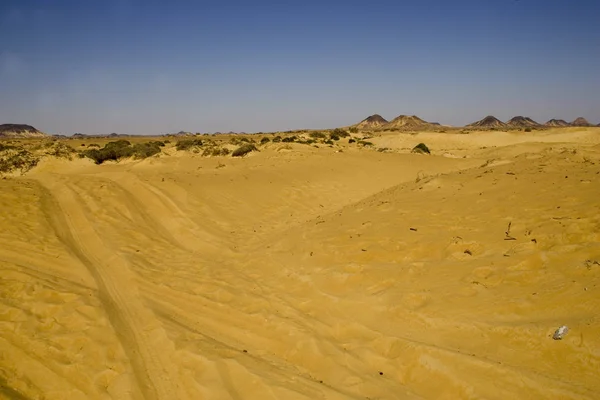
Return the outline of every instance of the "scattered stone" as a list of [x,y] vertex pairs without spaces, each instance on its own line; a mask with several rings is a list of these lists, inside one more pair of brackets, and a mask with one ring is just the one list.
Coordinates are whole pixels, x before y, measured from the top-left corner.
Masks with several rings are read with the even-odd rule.
[[552,337],[555,340],[562,340],[564,336],[568,333],[569,329],[567,326],[563,325],[564,326],[559,327],[554,333]]

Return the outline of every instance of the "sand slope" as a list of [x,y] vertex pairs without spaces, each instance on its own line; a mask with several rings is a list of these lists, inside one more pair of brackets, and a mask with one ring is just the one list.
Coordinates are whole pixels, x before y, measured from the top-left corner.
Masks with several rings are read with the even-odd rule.
[[[597,183],[600,172],[600,136],[596,129],[577,129],[529,134],[508,133],[385,135],[370,140],[391,152],[347,148],[342,152],[296,145],[285,151],[275,146],[241,159],[200,157],[188,154],[109,165],[47,160],[25,176],[0,181],[0,398],[89,399],[407,399],[538,398],[593,399],[600,388],[596,375],[600,367],[600,294],[600,195]],[[433,150],[434,156],[409,154],[409,149],[422,140]],[[565,323],[571,330],[562,341],[551,340],[552,331]]]

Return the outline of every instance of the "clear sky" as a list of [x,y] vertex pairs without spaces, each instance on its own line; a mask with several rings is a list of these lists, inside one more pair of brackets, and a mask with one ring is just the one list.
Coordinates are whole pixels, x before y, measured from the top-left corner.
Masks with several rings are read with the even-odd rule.
[[600,0],[370,0],[161,1],[145,0],[0,0],[0,123],[27,123],[49,133],[112,133],[155,134],[182,131],[198,132],[237,131],[255,132],[307,128],[331,128],[355,123],[376,112],[390,120],[400,114],[415,114],[427,120],[460,126],[491,114],[505,121],[515,115],[527,115],[542,123],[551,118],[572,120],[579,116],[600,124]]

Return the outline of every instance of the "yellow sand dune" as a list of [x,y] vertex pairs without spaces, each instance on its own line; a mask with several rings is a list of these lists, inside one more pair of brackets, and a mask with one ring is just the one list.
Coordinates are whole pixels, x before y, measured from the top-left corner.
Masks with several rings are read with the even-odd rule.
[[[479,132],[466,135],[431,133],[415,135],[385,133],[369,140],[387,152],[346,147],[342,150],[295,145],[286,151],[273,144],[245,158],[206,158],[187,153],[140,161],[96,166],[82,159],[70,162],[48,159],[26,175],[0,181],[0,398],[59,399],[498,399],[516,398],[595,399],[600,389],[600,190],[600,131],[591,127],[530,133]],[[408,153],[418,142],[425,142],[434,152],[431,156]],[[570,328],[563,340],[552,340],[553,331],[563,324]]]

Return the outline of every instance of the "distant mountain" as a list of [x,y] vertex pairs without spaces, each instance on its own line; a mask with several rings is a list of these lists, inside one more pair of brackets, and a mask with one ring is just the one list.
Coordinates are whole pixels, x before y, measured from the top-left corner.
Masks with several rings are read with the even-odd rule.
[[401,129],[412,129],[410,130],[418,129],[422,129],[427,128],[435,126],[434,125],[416,116],[400,115],[391,121],[386,124],[382,126],[382,129],[388,130]]
[[586,127],[594,126],[592,124],[588,122],[585,118],[581,117],[577,117],[572,123],[571,121],[571,126]]
[[513,127],[533,127],[540,126],[540,124],[528,117],[518,116],[516,116],[509,120],[506,124]]
[[0,137],[28,138],[41,137],[46,137],[46,134],[29,125],[19,124],[2,124],[0,127]]
[[466,125],[466,127],[477,128],[506,128],[507,126],[508,125],[493,116],[489,115],[491,116],[487,116],[481,120],[475,122],[470,124]]
[[564,120],[560,119],[551,119],[544,124],[545,126],[554,127],[565,127],[570,126],[570,124]]
[[374,114],[366,118],[353,126],[357,128],[362,130],[379,129],[384,125],[388,123],[388,121],[378,114]]

